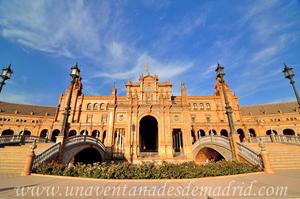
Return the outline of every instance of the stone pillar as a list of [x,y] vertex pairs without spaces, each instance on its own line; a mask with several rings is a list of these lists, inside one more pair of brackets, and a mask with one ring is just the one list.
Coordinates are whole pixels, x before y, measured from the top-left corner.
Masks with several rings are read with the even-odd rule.
[[63,143],[64,137],[64,135],[60,135],[60,133],[57,137],[56,135],[56,143],[60,143],[58,142]]
[[36,141],[35,139],[34,142],[32,144],[30,152],[28,153],[26,158],[23,172],[20,174],[23,176],[27,176],[31,174],[33,164],[33,160],[35,156],[35,152],[33,151],[37,148]]
[[271,135],[271,142],[274,143],[276,142],[276,138],[274,133],[273,132],[272,130],[270,137]]
[[264,142],[261,140],[260,139],[259,146],[261,149],[261,151],[260,155],[263,163],[263,168],[264,172],[269,173],[273,173],[272,168],[271,168],[269,159],[268,152],[266,150]]
[[230,137],[231,146],[232,146],[233,159],[238,160],[239,160],[238,150],[238,146],[237,143],[240,142],[239,135],[240,134],[232,134]]
[[114,108],[112,109],[108,109],[110,110],[108,124],[108,128],[106,132],[106,136],[105,143],[104,143],[106,147],[113,147],[113,142],[112,144],[114,137],[113,139],[114,133],[114,120],[115,114],[115,110]]

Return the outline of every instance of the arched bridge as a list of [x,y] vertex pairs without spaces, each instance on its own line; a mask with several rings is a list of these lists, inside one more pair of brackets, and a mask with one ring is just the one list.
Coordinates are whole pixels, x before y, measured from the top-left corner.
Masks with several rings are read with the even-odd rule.
[[212,149],[217,152],[222,156],[223,156],[225,160],[230,160],[234,157],[232,157],[232,153],[230,141],[227,137],[219,136],[215,136],[207,136],[199,138],[193,145],[192,148],[193,157],[196,162],[199,155],[204,149],[209,148],[207,149]]
[[[220,157],[220,159],[231,160],[233,159],[232,143],[228,137],[214,135],[210,135],[210,136],[201,137],[196,141],[195,142],[192,147],[193,159],[197,162],[204,162],[207,160],[214,159]],[[245,145],[241,143],[237,143],[238,149],[238,153],[239,157],[248,162],[255,165],[260,165],[258,166],[262,167],[262,161],[260,155],[256,152]]]
[[[105,158],[105,147],[103,143],[98,139],[94,137],[86,135],[80,135],[78,136],[74,136],[66,138],[65,141],[63,149],[61,149],[62,145],[60,142],[56,143],[50,147],[39,154],[35,156],[33,164],[34,169],[37,165],[38,165],[42,163],[49,162],[53,160],[56,160],[59,156],[60,150],[63,150],[63,156],[62,163],[65,164],[69,163],[70,161],[74,161],[74,157],[87,150],[88,149],[92,149],[92,151],[98,153],[98,161],[103,162]],[[81,156],[83,155],[85,154],[81,154]]]

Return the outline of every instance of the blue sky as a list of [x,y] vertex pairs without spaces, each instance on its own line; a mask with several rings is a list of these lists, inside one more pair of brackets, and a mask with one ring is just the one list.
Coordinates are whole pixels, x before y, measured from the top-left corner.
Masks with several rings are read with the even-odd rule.
[[238,94],[241,105],[247,105],[280,102],[285,101],[296,101],[290,83],[283,77],[282,71],[284,62],[292,66],[296,74],[296,85],[300,90],[300,1],[294,0],[242,0],[173,1],[159,0],[97,1],[88,0],[60,1],[28,1],[0,0],[0,67],[6,66],[11,62],[14,74],[4,87],[0,97],[1,101],[57,106],[59,95],[64,91],[70,80],[69,69],[77,61],[80,65],[83,82],[83,91],[85,95],[108,95],[115,80],[119,95],[125,95],[125,83],[127,79],[136,81],[141,73],[145,73],[145,65],[150,63],[150,72],[158,74],[161,81],[170,79],[173,84],[173,95],[178,95],[181,80],[186,83],[189,95],[212,95],[215,79],[215,68],[218,61],[225,67],[226,73],[225,78],[232,90]]

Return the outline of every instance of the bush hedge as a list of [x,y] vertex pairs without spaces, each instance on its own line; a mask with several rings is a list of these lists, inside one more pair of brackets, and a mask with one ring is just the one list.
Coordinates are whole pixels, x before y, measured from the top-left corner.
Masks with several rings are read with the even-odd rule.
[[206,165],[199,165],[193,162],[187,162],[179,164],[175,164],[164,162],[162,164],[146,163],[139,164],[121,163],[107,163],[88,165],[79,164],[69,167],[55,163],[43,164],[38,166],[35,170],[36,173],[50,175],[70,176],[83,177],[107,179],[172,179],[195,178],[211,176],[220,176],[254,172],[260,171],[259,166],[252,166],[242,162],[234,161],[220,161],[204,164]]

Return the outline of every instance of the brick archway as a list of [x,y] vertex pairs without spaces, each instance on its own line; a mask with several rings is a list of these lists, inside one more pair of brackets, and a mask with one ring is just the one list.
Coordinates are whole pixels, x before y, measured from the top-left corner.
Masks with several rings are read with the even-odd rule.
[[201,148],[195,158],[195,162],[199,163],[214,162],[219,161],[225,159],[218,151],[212,148],[208,147],[204,147],[202,148]]
[[139,139],[140,151],[143,152],[158,152],[158,122],[155,117],[154,117],[150,115],[146,115],[140,120],[139,125]]

